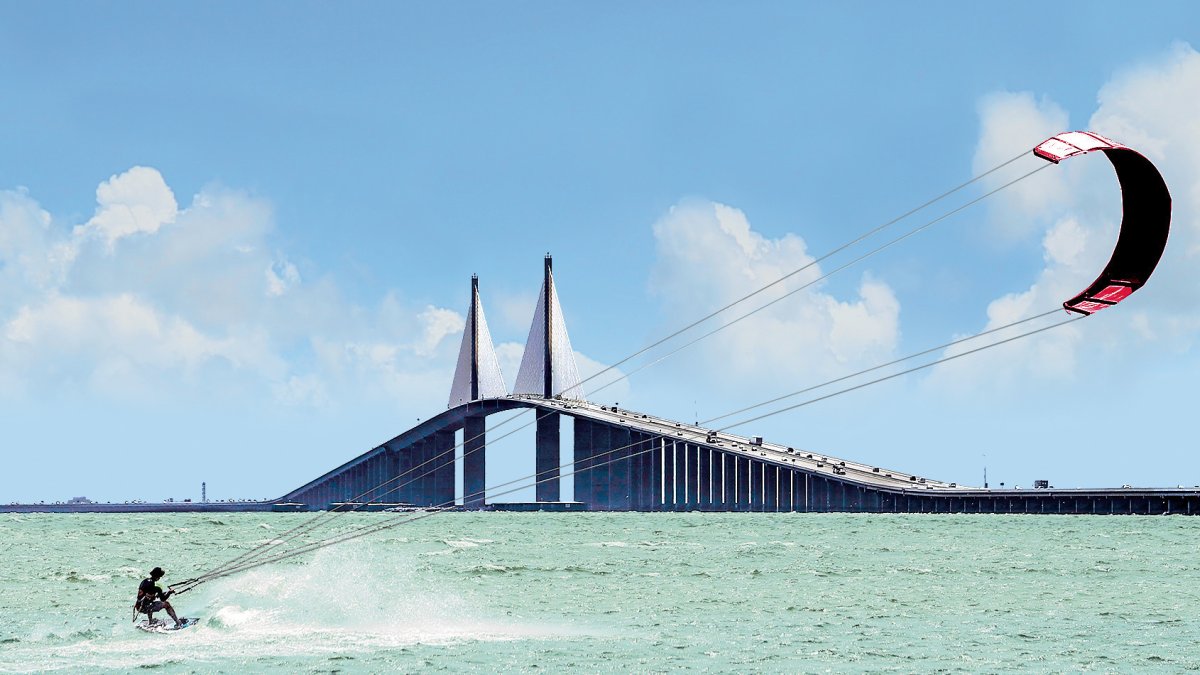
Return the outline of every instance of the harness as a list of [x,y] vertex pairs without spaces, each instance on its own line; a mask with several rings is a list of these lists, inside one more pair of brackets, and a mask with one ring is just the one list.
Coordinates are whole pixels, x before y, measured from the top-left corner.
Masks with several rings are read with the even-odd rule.
[[146,592],[139,586],[135,603],[133,606],[135,619],[138,613],[150,613],[145,609],[154,602],[158,596],[163,595],[162,587],[152,580],[151,580],[154,585],[155,591],[151,593]]

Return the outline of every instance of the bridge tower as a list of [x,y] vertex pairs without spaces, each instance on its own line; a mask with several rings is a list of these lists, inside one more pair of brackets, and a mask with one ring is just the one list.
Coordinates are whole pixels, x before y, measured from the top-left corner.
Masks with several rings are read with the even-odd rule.
[[[500,398],[506,396],[507,392],[479,295],[478,275],[471,275],[471,301],[458,358],[448,406],[450,408],[489,398]],[[481,411],[465,416],[463,430],[463,504],[465,508],[483,508],[485,501],[486,432],[486,415]]]
[[[583,399],[584,395],[577,365],[567,332],[552,273],[552,258],[548,253],[544,260],[544,279],[513,393],[549,398]],[[537,475],[536,498],[539,502],[560,502],[560,414],[539,412],[536,427],[536,471]]]

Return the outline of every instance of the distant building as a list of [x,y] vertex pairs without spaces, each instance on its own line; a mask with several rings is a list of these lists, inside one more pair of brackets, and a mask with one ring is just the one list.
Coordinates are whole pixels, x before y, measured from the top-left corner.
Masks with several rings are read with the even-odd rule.
[[73,497],[66,503],[71,504],[91,504],[96,503],[84,496],[79,496],[77,497]]

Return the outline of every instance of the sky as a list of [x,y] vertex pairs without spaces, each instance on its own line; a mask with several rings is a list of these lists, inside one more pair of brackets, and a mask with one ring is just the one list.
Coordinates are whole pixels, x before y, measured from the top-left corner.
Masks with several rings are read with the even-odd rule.
[[[963,484],[1026,485],[1041,477],[1060,487],[1200,485],[1200,459],[1192,430],[1200,363],[1196,265],[1200,252],[1200,8],[1190,2],[1014,2],[993,8],[954,2],[262,3],[136,2],[0,3],[0,452],[0,501],[199,499],[202,481],[210,499],[277,497],[445,409],[468,304],[471,274],[475,274],[505,377],[515,379],[548,251],[580,370],[587,376],[795,269],[822,259],[760,300],[816,282],[743,321],[643,369],[691,337],[619,366],[624,379],[588,398],[679,420],[705,420],[1056,307],[1091,282],[1110,254],[1121,216],[1119,187],[1102,155],[1051,166],[824,280],[823,274],[1044,164],[1026,153],[1055,132],[1088,128],[1139,149],[1160,167],[1174,196],[1172,234],[1152,281],[1120,306],[1076,323],[735,428],[738,433]],[[527,430],[489,445],[489,484],[533,472],[532,436]],[[850,251],[824,260],[823,255],[1022,152],[1022,158]]]

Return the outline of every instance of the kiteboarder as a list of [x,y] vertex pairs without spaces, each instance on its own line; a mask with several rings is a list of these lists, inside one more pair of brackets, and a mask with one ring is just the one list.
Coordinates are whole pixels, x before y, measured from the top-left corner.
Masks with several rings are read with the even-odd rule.
[[153,613],[164,609],[175,623],[176,628],[184,627],[168,600],[175,590],[164,591],[159,581],[165,574],[164,570],[159,567],[155,567],[150,571],[150,576],[142,581],[139,586],[134,607],[135,611],[146,614],[148,624],[154,624]]

